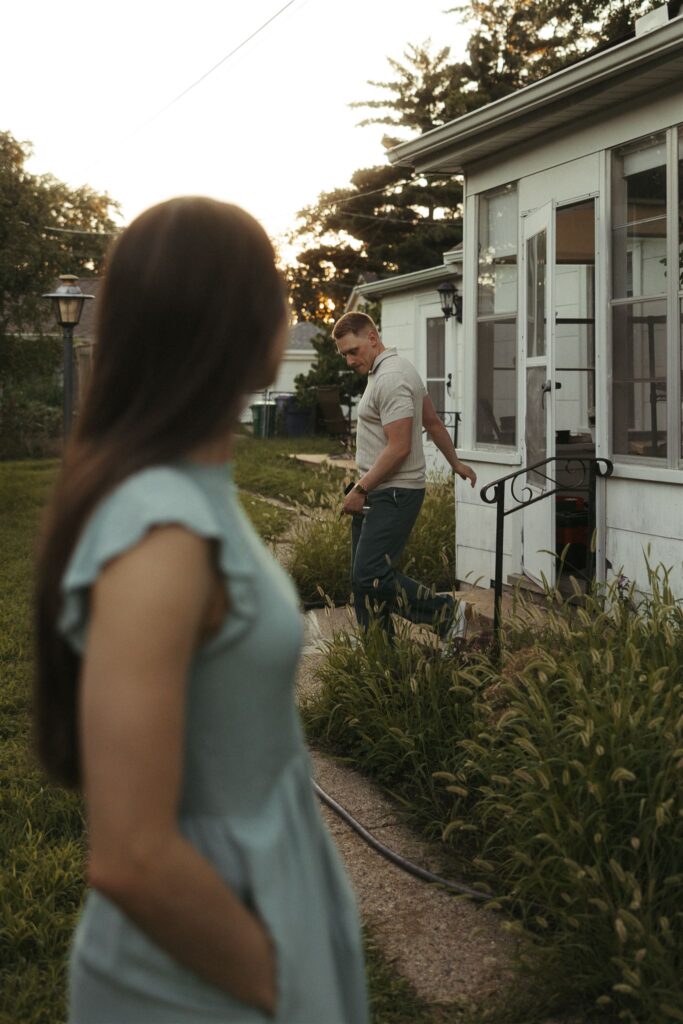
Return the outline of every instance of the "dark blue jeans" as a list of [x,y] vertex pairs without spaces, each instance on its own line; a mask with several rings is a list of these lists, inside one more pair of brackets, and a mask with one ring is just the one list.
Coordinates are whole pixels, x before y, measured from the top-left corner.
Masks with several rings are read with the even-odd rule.
[[435,595],[431,588],[399,572],[395,567],[407,543],[423,502],[425,493],[424,489],[391,488],[371,491],[366,500],[370,508],[365,515],[352,516],[352,584],[355,612],[358,624],[367,629],[371,613],[380,618],[387,629],[391,630],[391,613],[396,612],[414,623],[433,624],[440,634],[449,628],[453,616],[454,604],[452,597]]

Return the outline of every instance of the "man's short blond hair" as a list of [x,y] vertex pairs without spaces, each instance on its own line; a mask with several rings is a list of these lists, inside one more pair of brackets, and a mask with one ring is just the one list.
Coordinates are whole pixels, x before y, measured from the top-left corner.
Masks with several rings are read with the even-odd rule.
[[352,333],[356,335],[361,331],[367,329],[371,329],[377,332],[377,327],[372,318],[368,315],[362,312],[348,312],[341,317],[335,324],[332,330],[332,336],[335,341],[339,340],[347,334]]

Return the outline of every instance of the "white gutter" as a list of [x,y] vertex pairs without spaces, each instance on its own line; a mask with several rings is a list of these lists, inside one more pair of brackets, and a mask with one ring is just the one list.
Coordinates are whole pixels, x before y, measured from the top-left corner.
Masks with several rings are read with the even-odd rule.
[[[508,128],[511,122],[541,111],[552,104],[568,104],[576,94],[589,88],[599,91],[617,78],[634,78],[643,71],[643,64],[654,64],[659,67],[672,57],[683,54],[683,16],[678,16],[660,28],[620,44],[603,53],[597,54],[459,118],[389,150],[388,157],[390,162],[397,165],[424,166],[440,152],[456,146],[463,146],[496,131],[503,126]],[[600,108],[600,94],[595,94],[596,109]],[[607,96],[605,106],[610,102]]]
[[366,297],[383,295],[426,286],[447,279],[459,278],[463,275],[454,269],[458,263],[449,263],[406,274],[386,278],[356,286],[354,294]]

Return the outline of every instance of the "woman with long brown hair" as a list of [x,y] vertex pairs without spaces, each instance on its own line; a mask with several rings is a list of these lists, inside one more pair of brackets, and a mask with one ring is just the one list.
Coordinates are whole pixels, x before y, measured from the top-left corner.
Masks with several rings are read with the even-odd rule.
[[126,229],[113,247],[101,296],[93,379],[49,509],[38,566],[37,609],[36,743],[41,760],[51,778],[84,793],[88,828],[88,894],[70,952],[69,1024],[199,1024],[274,1020],[287,1024],[363,1024],[367,1015],[361,940],[354,901],[316,804],[292,687],[302,639],[301,619],[293,584],[261,544],[239,507],[231,470],[231,434],[247,394],[273,381],[287,333],[285,303],[271,245],[258,223],[236,207],[201,198],[180,198],[149,209]]

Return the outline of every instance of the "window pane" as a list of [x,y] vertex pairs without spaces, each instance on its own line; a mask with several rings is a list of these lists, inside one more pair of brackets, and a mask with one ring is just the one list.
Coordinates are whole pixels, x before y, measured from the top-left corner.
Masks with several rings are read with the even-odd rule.
[[667,389],[666,382],[667,360],[666,302],[661,301],[636,303],[613,307],[613,449],[616,454],[664,458],[667,453]]
[[679,246],[680,261],[679,272],[679,278],[678,282],[679,288],[683,289],[683,125],[678,128],[678,135],[679,139],[678,144],[678,204]]
[[555,394],[555,431],[566,431],[587,441],[594,418],[595,396],[594,350],[595,321],[594,317],[595,297],[595,201],[590,200],[560,208],[556,211],[555,330],[555,380],[562,386]]
[[544,230],[528,239],[526,247],[527,259],[527,357],[545,356],[546,348],[546,300],[547,278],[546,243],[546,231]]
[[443,381],[427,381],[427,391],[434,405],[435,410],[440,413],[445,412],[445,385]]
[[666,149],[664,132],[638,141],[615,152],[613,158],[612,203],[612,222],[615,227],[666,216]]
[[[547,458],[546,412],[543,394],[543,388],[546,378],[546,367],[542,366],[527,367],[526,376],[526,411],[525,434],[527,465],[533,465]],[[527,481],[538,486],[544,486],[543,478],[536,473],[532,473],[527,477]]]
[[659,133],[616,150],[612,162],[613,284],[613,296],[619,298],[659,295],[666,292],[667,202],[666,173],[666,149],[664,133]]
[[431,317],[426,320],[427,374],[427,378],[445,378],[445,321],[443,317]]
[[479,288],[478,309],[480,314],[496,314],[504,312],[515,312],[517,305],[517,197],[516,186],[510,185],[503,190],[480,198],[479,235]]
[[514,445],[516,441],[515,429],[517,396],[516,385],[516,320],[512,318],[502,321],[478,323],[477,337],[477,395],[476,442]]
[[654,219],[617,229],[613,232],[613,292],[615,298],[650,296],[666,293],[667,287],[666,249],[667,245],[667,223],[665,218]]

